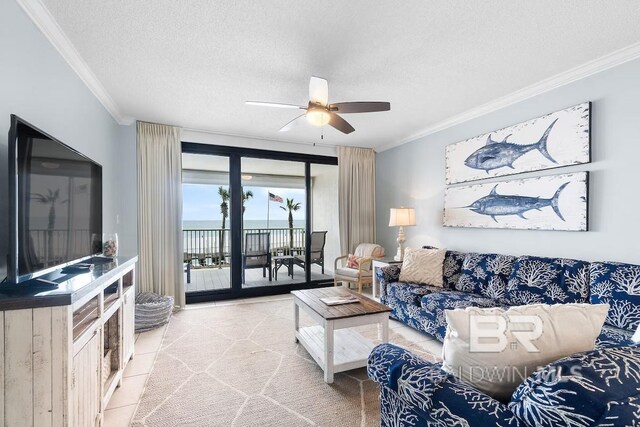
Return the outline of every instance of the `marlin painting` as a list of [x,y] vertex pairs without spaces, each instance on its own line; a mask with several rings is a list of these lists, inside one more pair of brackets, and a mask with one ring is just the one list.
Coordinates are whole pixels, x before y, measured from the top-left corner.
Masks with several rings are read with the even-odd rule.
[[552,162],[558,164],[547,150],[547,141],[550,133],[558,119],[556,118],[547,128],[539,140],[532,144],[518,144],[507,141],[511,134],[507,135],[502,141],[496,141],[492,139],[491,134],[487,137],[486,145],[478,149],[469,156],[464,162],[465,166],[475,169],[484,170],[488,174],[492,170],[504,167],[508,167],[514,169],[513,163],[522,156],[530,151],[537,150],[546,158]]
[[497,193],[498,183],[494,186],[489,195],[483,197],[475,201],[470,205],[462,207],[467,208],[476,213],[483,215],[491,216],[494,221],[497,222],[496,216],[516,215],[523,219],[527,219],[523,214],[534,209],[539,211],[545,207],[551,207],[559,218],[563,221],[566,221],[559,209],[558,201],[560,195],[570,182],[566,182],[559,187],[552,198],[545,198],[524,196],[512,195],[501,195]]

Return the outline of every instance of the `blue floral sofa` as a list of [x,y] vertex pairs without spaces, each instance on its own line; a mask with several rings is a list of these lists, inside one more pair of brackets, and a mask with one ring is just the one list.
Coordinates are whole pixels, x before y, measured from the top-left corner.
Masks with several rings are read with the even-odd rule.
[[381,301],[392,308],[391,316],[442,341],[446,330],[445,309],[472,307],[504,307],[537,303],[605,302],[611,306],[595,351],[576,354],[553,363],[537,371],[520,385],[509,402],[500,402],[442,370],[440,364],[429,362],[399,347],[389,344],[378,345],[369,356],[368,375],[381,386],[381,426],[388,426],[604,426],[640,425],[640,350],[630,338],[640,322],[640,266],[628,264],[593,262],[525,256],[519,257],[495,254],[478,254],[447,251],[443,269],[444,287],[399,282],[400,266],[389,266],[376,272],[381,286]]
[[606,346],[631,344],[630,338],[640,323],[640,266],[636,265],[608,262],[587,262],[578,260],[527,256],[516,257],[507,255],[467,253],[447,251],[443,267],[443,287],[399,281],[401,265],[392,265],[376,271],[380,285],[380,301],[392,309],[391,317],[443,341],[446,330],[445,310],[470,307],[504,307],[540,303],[554,304],[561,303],[609,303],[610,308],[604,328],[597,342],[598,348]]

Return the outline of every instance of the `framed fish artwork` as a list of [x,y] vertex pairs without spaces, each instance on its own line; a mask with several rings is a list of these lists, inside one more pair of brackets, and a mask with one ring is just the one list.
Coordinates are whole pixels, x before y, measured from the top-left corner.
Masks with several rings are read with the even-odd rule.
[[586,163],[590,163],[590,101],[508,127],[446,146],[446,184],[454,184],[496,177]]
[[443,220],[444,226],[453,227],[495,228],[516,229],[580,231],[588,231],[588,172],[573,173],[490,183],[445,188],[445,196]]

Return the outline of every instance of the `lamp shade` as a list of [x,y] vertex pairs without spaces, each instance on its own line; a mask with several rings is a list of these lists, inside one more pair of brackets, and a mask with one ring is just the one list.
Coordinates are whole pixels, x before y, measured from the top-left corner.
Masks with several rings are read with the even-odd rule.
[[390,215],[389,226],[413,226],[416,224],[415,219],[415,208],[390,208]]

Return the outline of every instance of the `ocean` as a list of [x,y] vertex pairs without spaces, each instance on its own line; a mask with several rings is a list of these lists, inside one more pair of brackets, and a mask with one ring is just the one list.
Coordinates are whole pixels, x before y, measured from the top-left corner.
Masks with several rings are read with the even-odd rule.
[[[185,220],[183,223],[183,230],[196,230],[217,229],[221,228],[221,220],[201,220],[197,221],[189,220]],[[267,228],[267,220],[244,220],[244,229],[250,229]],[[288,220],[269,220],[269,228],[288,228]],[[305,228],[305,220],[294,220],[294,228]],[[227,219],[226,228],[229,229],[229,221]]]

